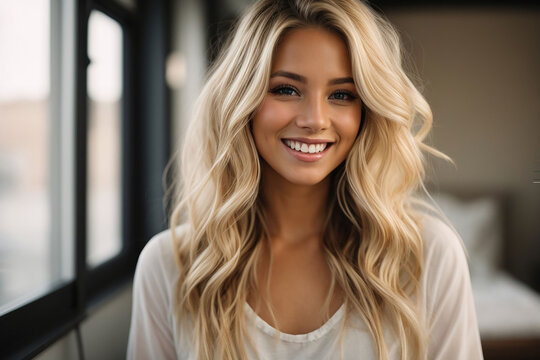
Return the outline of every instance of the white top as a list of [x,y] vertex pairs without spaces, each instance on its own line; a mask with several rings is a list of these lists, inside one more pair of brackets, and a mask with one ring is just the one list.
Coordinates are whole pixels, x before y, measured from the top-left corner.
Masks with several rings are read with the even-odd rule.
[[[422,228],[424,244],[424,272],[421,279],[427,321],[429,325],[428,358],[454,360],[483,359],[466,258],[460,241],[449,227],[440,220],[426,216]],[[169,229],[153,237],[145,247],[139,258],[133,285],[133,305],[127,359],[195,359],[194,350],[184,330],[182,334],[173,314],[173,301],[178,274],[173,254],[171,234]],[[246,302],[245,312],[249,334],[257,348],[259,359],[311,359],[315,360],[340,359],[341,342],[338,336],[345,309],[343,305],[322,327],[309,333],[296,335],[280,333],[278,340],[274,335],[278,332],[257,315]],[[342,340],[343,359],[377,359],[371,335],[360,318],[354,315],[349,321]],[[388,330],[385,334],[390,359],[399,359],[399,343]],[[256,358],[254,353],[250,353],[248,348],[248,354],[252,360]]]

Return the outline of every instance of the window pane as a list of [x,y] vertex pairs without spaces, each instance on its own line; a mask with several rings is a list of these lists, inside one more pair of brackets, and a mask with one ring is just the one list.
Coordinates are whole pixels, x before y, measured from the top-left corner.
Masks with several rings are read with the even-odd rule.
[[[60,28],[63,24],[59,7],[48,0],[24,0],[18,1],[0,0],[0,254],[0,314],[12,308],[41,295],[63,280],[72,277],[72,254],[61,250],[62,238],[60,220],[63,209],[62,203],[66,193],[60,194],[58,190],[64,178],[69,178],[69,164],[64,165],[58,156],[62,141],[53,141],[60,138],[62,122],[58,103],[54,99],[60,98],[62,73],[52,69],[61,69],[61,59],[68,60],[69,56],[61,57],[65,52],[73,51],[60,36]],[[53,54],[50,49],[54,46],[58,51]]]
[[88,51],[90,62],[87,75],[88,83],[88,174],[87,263],[91,266],[95,266],[117,255],[122,250],[121,218],[121,134],[123,90],[122,62],[123,38],[122,29],[117,22],[99,11],[91,11],[88,27]]

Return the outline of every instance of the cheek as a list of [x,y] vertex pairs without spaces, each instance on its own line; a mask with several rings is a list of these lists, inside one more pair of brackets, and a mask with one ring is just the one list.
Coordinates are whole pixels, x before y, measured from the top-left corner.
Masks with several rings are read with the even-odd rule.
[[270,99],[266,98],[263,102],[253,118],[253,134],[256,142],[266,139],[276,137],[279,131],[286,127],[291,117],[291,110],[286,106]]
[[360,127],[361,111],[353,111],[343,116],[342,117],[339,125],[339,129],[338,131],[342,140],[348,143],[352,144],[355,140],[358,134]]

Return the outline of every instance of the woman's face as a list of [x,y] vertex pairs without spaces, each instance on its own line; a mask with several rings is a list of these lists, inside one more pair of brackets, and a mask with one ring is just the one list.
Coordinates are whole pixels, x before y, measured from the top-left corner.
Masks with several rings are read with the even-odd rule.
[[253,118],[252,129],[256,147],[263,160],[263,175],[272,172],[291,183],[302,185],[314,185],[320,183],[345,159],[353,144],[359,130],[361,115],[361,103],[353,81],[349,54],[345,42],[335,33],[317,28],[304,28],[291,31],[283,38],[275,52],[269,83],[269,89],[261,105]]

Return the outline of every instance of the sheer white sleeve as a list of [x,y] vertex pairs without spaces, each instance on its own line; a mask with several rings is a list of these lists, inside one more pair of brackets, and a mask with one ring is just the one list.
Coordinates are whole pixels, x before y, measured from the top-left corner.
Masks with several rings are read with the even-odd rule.
[[428,345],[428,359],[447,360],[459,359],[466,360],[474,360],[483,358],[467,262],[463,248],[459,239],[449,227],[441,221],[436,219],[430,219],[428,224],[424,227],[426,243],[425,250],[425,264],[424,273],[425,301],[429,334]]
[[171,255],[163,254],[164,251],[172,251],[172,246],[167,246],[166,239],[160,238],[167,234],[161,233],[150,240],[140,255],[135,274],[133,286],[133,304],[127,354],[127,359],[176,359],[176,353],[173,329],[172,297],[174,286],[174,278],[171,273],[171,264],[167,264],[171,259]]

